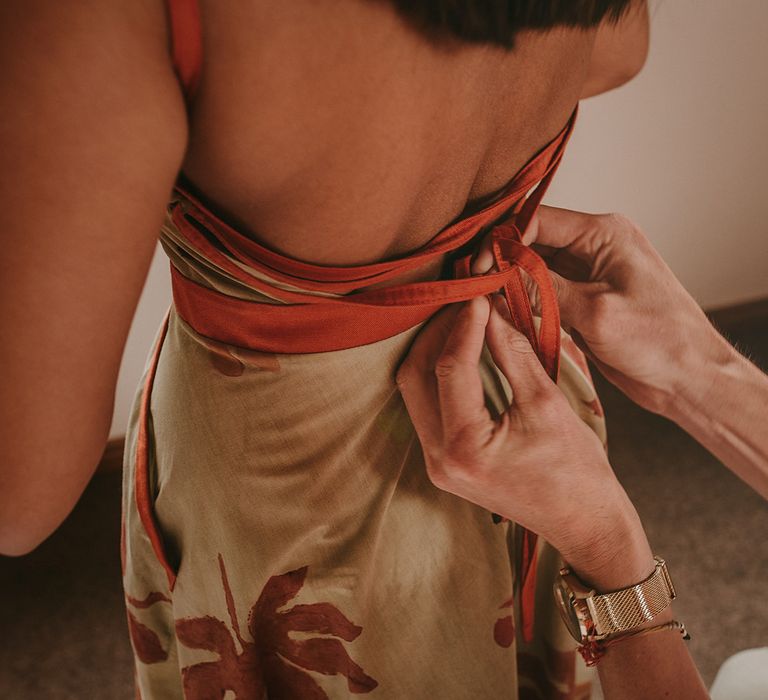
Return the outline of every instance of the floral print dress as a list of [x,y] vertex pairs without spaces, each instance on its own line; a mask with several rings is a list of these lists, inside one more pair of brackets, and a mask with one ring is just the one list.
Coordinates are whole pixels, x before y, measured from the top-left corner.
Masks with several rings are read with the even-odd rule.
[[[360,695],[392,700],[488,698],[589,699],[592,673],[584,665],[555,608],[551,586],[561,562],[557,552],[540,539],[536,545],[535,612],[529,636],[521,634],[519,619],[522,529],[462,499],[435,488],[427,477],[420,445],[394,381],[395,372],[422,323],[375,342],[331,351],[294,353],[257,350],[198,332],[179,312],[178,303],[189,312],[175,286],[175,298],[152,347],[129,421],[124,464],[122,559],[128,624],[135,657],[137,698],[152,699],[333,699]],[[217,295],[261,308],[281,303],[259,285],[247,286],[222,261],[236,258],[215,240],[218,221],[182,219],[200,206],[180,193],[172,204],[160,238],[175,273]],[[565,333],[560,331],[559,385],[576,413],[605,441],[605,425],[584,357]],[[511,390],[486,351],[480,364],[489,410],[499,413],[509,404]],[[238,269],[263,281],[266,273],[238,261]]]

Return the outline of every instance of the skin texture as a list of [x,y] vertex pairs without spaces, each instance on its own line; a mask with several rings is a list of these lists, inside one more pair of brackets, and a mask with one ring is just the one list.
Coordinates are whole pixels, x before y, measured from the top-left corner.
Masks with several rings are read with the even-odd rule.
[[[398,384],[420,438],[430,478],[437,486],[524,524],[554,544],[583,581],[601,591],[617,590],[645,579],[653,569],[652,554],[636,511],[616,479],[595,436],[582,425],[540,365],[526,338],[512,327],[500,297],[493,296],[492,307],[483,299],[447,308],[425,326],[398,372]],[[643,407],[676,421],[743,479],[768,499],[768,437],[763,429],[768,398],[768,378],[721,337],[635,224],[618,214],[594,215],[543,206],[524,237],[548,262],[564,325],[607,378]],[[686,698],[708,697],[681,637],[667,632],[624,641],[610,648],[598,667],[605,697],[625,699],[655,697]],[[484,406],[478,367],[483,341],[512,387],[515,402],[503,416],[495,421]],[[492,257],[486,246],[473,261],[473,273],[482,275],[492,269]],[[672,620],[670,609],[645,626]],[[550,470],[536,469],[542,463],[559,465],[555,480]],[[583,503],[590,503],[593,517],[585,520]],[[538,307],[537,289],[530,287],[532,306]]]
[[184,153],[187,132],[184,108],[167,55],[163,11],[156,3],[44,2],[0,2],[0,104],[4,105],[0,119],[0,325],[3,386],[0,395],[0,553],[20,554],[34,547],[56,528],[75,504],[100,459],[109,430],[117,375],[124,344],[156,243],[164,209]]
[[606,377],[642,407],[675,421],[760,494],[768,499],[768,437],[764,429],[768,397],[768,377],[738,352],[717,332],[653,247],[643,232],[628,218],[614,214],[596,216],[543,206],[525,238],[548,260],[564,323],[572,328],[576,340]]
[[201,89],[196,99],[184,172],[242,231],[295,258],[323,264],[360,264],[402,254],[420,246],[478,200],[499,190],[524,163],[562,129],[577,101],[588,72],[595,33],[572,30],[522,36],[513,55],[499,48],[456,43],[433,47],[402,21],[387,3],[350,1],[318,4],[308,0],[289,3],[244,3],[234,11],[221,12],[215,3],[203,3],[206,61]]
[[[422,444],[428,474],[433,483],[539,533],[572,560],[586,543],[611,535],[614,527],[608,518],[625,507],[627,498],[610,470],[602,445],[593,432],[573,414],[564,396],[551,381],[527,341],[502,314],[503,301],[495,296],[493,311],[484,296],[465,304],[452,305],[436,315],[419,335],[397,374],[397,381]],[[512,408],[495,421],[486,408],[478,364],[485,340],[496,364],[509,380],[515,398]],[[594,519],[584,519],[580,514],[584,502],[599,504]],[[562,464],[558,470],[542,470],[540,464]],[[562,460],[563,445],[568,445],[569,460]]]
[[[0,401],[0,552],[25,554],[52,532],[72,508],[97,464],[108,430],[120,356],[152,254],[167,198],[180,167],[243,230],[289,255],[319,262],[354,264],[404,252],[422,244],[463,211],[500,188],[529,157],[559,131],[594,71],[590,69],[596,32],[560,31],[522,37],[514,56],[480,48],[429,48],[379,5],[347,1],[318,13],[312,3],[250,3],[235,7],[203,2],[207,56],[200,93],[188,119],[167,52],[167,29],[162,5],[154,0],[113,3],[6,0],[0,7],[0,102],[12,106],[0,120],[0,230],[4,239],[0,276],[0,330],[13,341],[0,343],[5,388]],[[438,485],[516,518],[563,548],[581,576],[600,588],[621,587],[646,576],[651,567],[649,547],[636,515],[590,433],[565,411],[564,402],[506,321],[478,299],[462,315],[449,308],[428,327],[398,378],[420,434],[427,435],[429,471]],[[706,697],[680,639],[655,635],[616,647],[600,666],[604,685],[616,697]],[[558,418],[590,458],[569,467],[567,484],[603,498],[604,510],[578,528],[565,526],[572,500],[556,482],[535,484],[532,463],[552,448],[553,433],[539,428],[541,415]],[[478,383],[469,375],[487,328],[496,356],[519,397],[503,425],[495,425],[478,409]],[[463,381],[473,388],[467,429],[458,431],[483,459],[467,468],[467,448],[449,435],[466,421],[456,401]],[[511,493],[502,503],[497,482],[508,468],[526,470],[532,481],[527,499]],[[500,464],[513,444],[527,460],[519,465]],[[617,85],[617,71],[602,87]],[[465,332],[451,332],[458,318]],[[560,499],[546,492],[560,488]]]
[[[521,36],[515,53],[469,45],[432,47],[406,25],[386,3],[346,0],[335,3],[220,3],[202,0],[205,62],[199,92],[188,115],[168,51],[168,29],[164,3],[159,0],[51,3],[44,0],[7,0],[0,5],[0,103],[14,106],[0,115],[0,334],[0,365],[5,376],[0,401],[0,552],[12,555],[27,553],[49,535],[70,512],[98,463],[109,429],[120,359],[174,180],[181,168],[218,211],[252,237],[296,258],[328,263],[359,264],[415,249],[484,197],[492,195],[566,123],[589,73],[597,31],[562,30]],[[408,279],[437,277],[441,260]]]
[[[613,474],[599,441],[577,417],[541,366],[526,338],[516,331],[494,304],[493,311],[485,298],[443,309],[420,333],[396,378],[422,445],[428,474],[436,486],[506,516],[539,533],[555,546],[582,581],[600,591],[618,590],[644,580],[654,569],[652,554],[637,513]],[[602,688],[606,699],[629,700],[662,697],[689,699],[707,698],[707,692],[682,638],[677,633],[665,632],[627,640],[610,647],[598,667]],[[493,420],[484,404],[478,365],[484,340],[514,392],[513,404],[499,419]],[[656,624],[673,619],[669,608],[652,622]],[[540,464],[557,464],[557,470],[540,469]],[[589,518],[584,517],[584,503],[590,503]]]
[[589,72],[582,88],[582,98],[604,93],[629,81],[641,70],[647,58],[649,47],[649,16],[647,2],[634,2],[618,24],[605,23],[597,33],[592,52]]

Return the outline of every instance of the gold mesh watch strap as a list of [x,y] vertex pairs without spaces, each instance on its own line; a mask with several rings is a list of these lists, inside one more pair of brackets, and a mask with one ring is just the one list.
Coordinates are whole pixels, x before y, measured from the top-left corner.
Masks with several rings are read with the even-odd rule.
[[657,564],[652,574],[645,580],[631,587],[611,593],[590,596],[586,601],[598,635],[609,634],[634,628],[643,623],[653,619],[668,606],[675,597],[675,590],[663,559],[655,557]]

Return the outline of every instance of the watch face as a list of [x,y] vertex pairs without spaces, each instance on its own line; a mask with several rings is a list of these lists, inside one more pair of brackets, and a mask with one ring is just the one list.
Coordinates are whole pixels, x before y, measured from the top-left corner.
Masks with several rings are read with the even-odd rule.
[[579,642],[582,637],[581,626],[572,603],[570,591],[561,579],[554,585],[554,592],[557,604],[562,618],[571,636]]

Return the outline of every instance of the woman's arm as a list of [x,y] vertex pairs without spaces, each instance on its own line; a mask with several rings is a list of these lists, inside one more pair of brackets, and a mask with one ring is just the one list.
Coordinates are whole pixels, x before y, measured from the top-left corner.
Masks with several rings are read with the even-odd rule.
[[0,228],[0,366],[3,370],[0,397],[0,553],[15,556],[30,551],[53,531],[71,510],[100,460],[110,425],[116,380],[124,344],[156,243],[163,212],[187,142],[185,111],[168,57],[163,4],[149,0],[125,3],[8,0],[0,4]]
[[742,356],[716,331],[693,298],[686,291],[638,227],[619,215],[593,215],[542,206],[525,239],[547,257],[558,298],[563,322],[572,328],[574,337],[604,375],[639,405],[675,421],[760,494],[768,499],[768,377]]
[[[639,583],[650,575],[655,564],[637,513],[614,475],[598,438],[576,417],[565,398],[541,366],[528,341],[495,309],[489,313],[488,300],[484,298],[442,311],[422,330],[397,375],[398,384],[422,445],[428,475],[436,486],[505,516],[539,534],[555,546],[582,581],[605,593]],[[620,641],[608,647],[598,667],[606,699],[639,700],[664,697],[691,700],[709,697],[679,632],[663,631]],[[495,362],[507,378],[513,391],[513,405],[497,420],[492,419],[485,405],[478,364],[485,339]],[[669,609],[653,620],[652,625],[670,620]]]
[[625,84],[639,73],[646,61],[649,47],[649,17],[647,0],[635,0],[618,22],[613,23],[606,19],[600,24],[595,37],[588,74],[582,89],[581,99],[602,93]]

